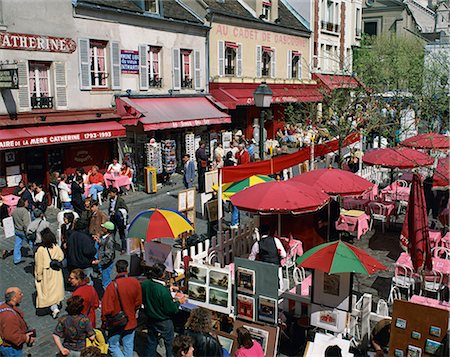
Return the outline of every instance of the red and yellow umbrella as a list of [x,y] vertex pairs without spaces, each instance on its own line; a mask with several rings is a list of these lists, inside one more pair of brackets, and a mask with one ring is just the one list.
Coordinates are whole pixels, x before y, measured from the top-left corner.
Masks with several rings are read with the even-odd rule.
[[153,208],[139,213],[130,224],[128,231],[128,238],[140,238],[146,241],[150,241],[157,238],[176,238],[181,234],[188,231],[193,230],[191,223],[183,214],[178,211],[170,209],[161,209]]

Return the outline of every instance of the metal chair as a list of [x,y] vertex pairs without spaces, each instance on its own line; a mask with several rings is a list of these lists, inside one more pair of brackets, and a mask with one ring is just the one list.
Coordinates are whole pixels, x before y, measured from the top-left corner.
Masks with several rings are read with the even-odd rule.
[[306,273],[303,267],[295,267],[293,271],[293,277],[295,285],[300,285],[305,278],[306,278]]
[[433,293],[437,295],[437,299],[440,300],[440,296],[441,292],[445,287],[445,286],[446,285],[442,284],[443,280],[443,275],[440,271],[436,271],[434,270],[426,274],[425,277],[421,276],[421,289],[420,294],[421,296],[424,291]]
[[398,182],[397,183],[399,187],[409,187],[409,185],[407,181],[405,180],[400,179],[396,181]]
[[373,222],[375,220],[379,220],[382,224],[382,230],[383,234],[385,232],[385,228],[384,227],[386,222],[388,222],[387,208],[382,204],[377,202],[371,202],[370,204],[369,202],[369,207],[371,215],[370,230],[372,230]]
[[393,304],[394,300],[402,300],[402,297],[400,289],[398,287],[394,286],[395,287],[392,287],[390,292],[388,300],[388,304],[391,305]]
[[450,260],[450,249],[445,247],[435,247],[431,250],[433,258],[434,257],[435,257],[443,259]]
[[415,280],[413,276],[413,271],[410,267],[400,264],[394,264],[394,275],[391,280],[391,285],[390,298],[391,301],[391,296],[393,292],[394,286],[400,289],[404,289],[407,291],[407,295],[408,301],[412,295],[414,288],[415,284]]
[[388,305],[386,301],[380,298],[377,304],[377,309],[376,311],[377,315],[386,316],[390,316],[389,313],[389,309]]

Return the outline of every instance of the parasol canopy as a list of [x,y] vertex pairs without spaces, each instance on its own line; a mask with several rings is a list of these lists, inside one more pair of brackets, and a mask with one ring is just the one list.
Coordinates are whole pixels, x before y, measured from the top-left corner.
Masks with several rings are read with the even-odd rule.
[[438,160],[437,166],[435,171],[433,175],[433,181],[432,186],[433,190],[448,190],[450,187],[450,156],[448,156]]
[[325,205],[329,200],[329,196],[318,189],[312,187],[301,183],[292,183],[288,181],[273,181],[262,184],[259,184],[248,188],[232,196],[231,201],[233,205],[244,211],[274,214],[290,213],[295,214],[316,211]]
[[413,266],[416,271],[424,265],[427,270],[432,270],[432,266],[431,245],[429,236],[428,219],[426,204],[422,181],[418,175],[414,174],[407,208],[401,234],[401,243],[408,247],[409,254],[410,254]]
[[157,238],[177,238],[180,234],[194,229],[188,219],[178,211],[169,209],[159,209],[153,208],[139,213],[129,225],[128,233],[128,237],[133,238],[140,238],[146,241],[150,241]]
[[306,252],[295,261],[300,267],[317,269],[330,274],[343,273],[347,272],[360,273],[366,275],[370,275],[379,270],[385,270],[388,268],[362,250],[355,247],[350,244],[340,241],[325,243],[317,246],[311,249]]
[[439,149],[450,150],[450,137],[446,135],[435,133],[426,133],[424,134],[419,134],[410,138],[406,139],[400,143],[400,145],[414,148],[431,149]]
[[365,153],[362,159],[365,164],[372,165],[377,165],[390,168],[408,169],[423,166],[428,166],[433,165],[434,159],[428,155],[419,151],[405,147],[396,147],[394,148],[385,148],[372,150]]
[[351,172],[338,169],[316,169],[297,176],[289,180],[289,182],[302,183],[318,188],[330,195],[353,196],[360,195],[373,188],[374,184],[363,178]]
[[[270,177],[265,175],[254,175],[250,177],[240,181],[228,183],[222,185],[222,196],[223,200],[229,200],[234,194],[243,190],[249,187],[262,183],[272,181],[274,180]],[[215,191],[218,191],[218,186],[217,184],[212,187]]]

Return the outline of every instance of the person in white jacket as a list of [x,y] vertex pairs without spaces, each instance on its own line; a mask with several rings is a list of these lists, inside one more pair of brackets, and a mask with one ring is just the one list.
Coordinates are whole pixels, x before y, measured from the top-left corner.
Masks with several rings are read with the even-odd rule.
[[70,199],[71,189],[70,187],[67,183],[67,175],[63,174],[62,176],[61,174],[61,179],[58,185],[59,197],[62,207],[63,210],[68,210],[72,209],[71,198]]

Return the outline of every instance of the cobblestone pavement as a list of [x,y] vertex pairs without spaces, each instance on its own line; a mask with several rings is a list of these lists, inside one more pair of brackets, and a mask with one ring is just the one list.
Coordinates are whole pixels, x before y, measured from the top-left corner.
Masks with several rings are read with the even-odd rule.
[[[8,286],[18,286],[24,291],[24,299],[21,307],[25,310],[25,318],[29,325],[37,330],[37,343],[28,351],[34,356],[43,356],[57,352],[51,334],[57,322],[49,316],[36,317],[33,296],[35,290],[32,261],[29,249],[25,244],[25,253],[29,255],[24,258],[24,263],[14,267],[11,257],[0,261],[0,293],[2,294]],[[377,233],[370,232],[359,240],[355,240],[355,245],[363,249],[389,267],[387,271],[378,273],[371,277],[365,277],[361,275],[356,276],[354,282],[354,289],[362,293],[366,292],[373,293],[375,303],[379,297],[386,300],[389,292],[390,277],[392,276],[392,264],[397,258],[400,253],[400,249],[398,245],[399,226],[393,226],[386,234],[381,234],[377,225]],[[141,192],[131,192],[127,195],[123,196],[129,208],[131,219],[140,211],[154,207],[177,208],[177,192],[182,189],[181,178],[174,175],[175,186],[165,186],[155,194],[148,194]],[[5,239],[2,229],[0,232],[0,249],[13,250],[14,238]],[[56,229],[56,215],[59,210],[49,207],[47,215],[53,229]],[[197,233],[206,233],[206,222],[200,218],[197,211],[196,229]],[[103,203],[101,208],[107,212],[107,203]],[[143,339],[138,339],[136,343],[141,344],[145,343]],[[142,350],[142,345],[136,346],[136,350]],[[67,292],[65,297],[69,297],[71,293]]]

